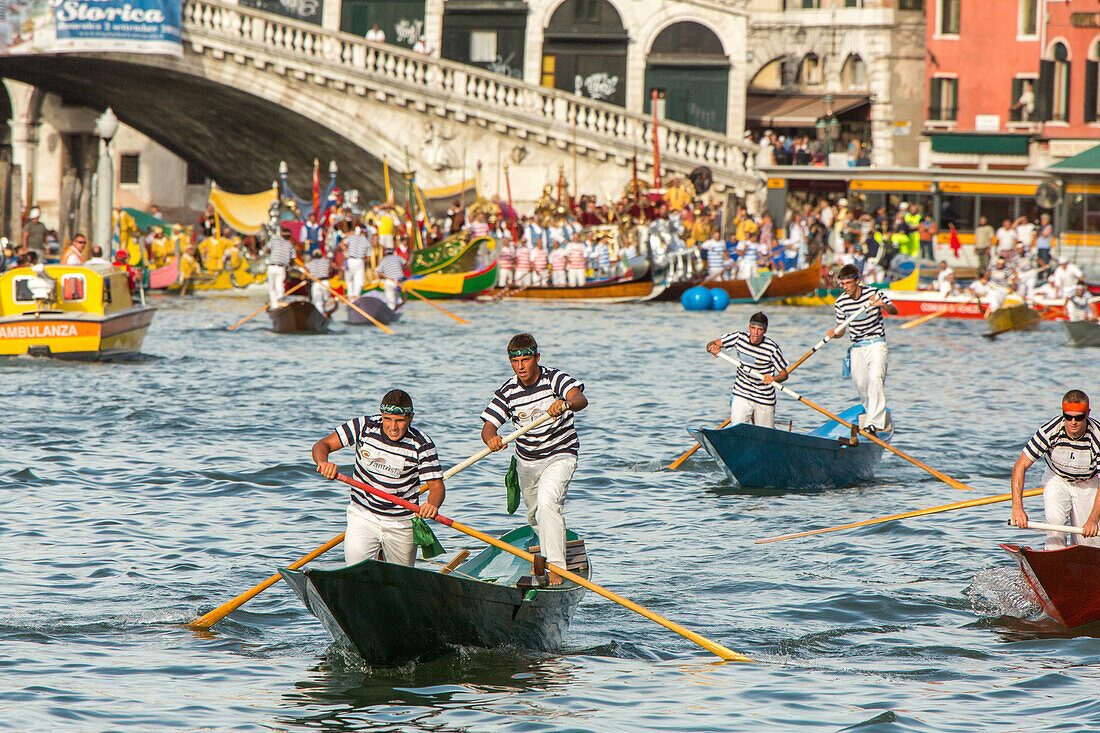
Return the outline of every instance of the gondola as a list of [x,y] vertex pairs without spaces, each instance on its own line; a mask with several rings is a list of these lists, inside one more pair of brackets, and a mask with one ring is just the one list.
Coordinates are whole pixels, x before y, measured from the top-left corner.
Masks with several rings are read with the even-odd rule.
[[1053,550],[1037,550],[1010,544],[999,545],[1016,560],[1025,578],[1038,597],[1039,603],[1050,617],[1069,629],[1084,625],[1100,619],[1100,548],[1082,545],[1075,545]]
[[1017,304],[1004,306],[994,311],[987,313],[985,317],[991,330],[986,336],[992,337],[1007,331],[1032,327],[1042,321],[1042,315],[1037,311],[1024,304]]
[[315,333],[324,333],[328,331],[331,319],[317,309],[308,298],[290,296],[285,298],[284,302],[278,307],[268,311],[272,324],[272,329],[277,333],[296,333],[300,332]]
[[1100,322],[1078,321],[1068,321],[1063,323],[1071,342],[1074,346],[1089,347],[1100,347]]
[[[883,447],[854,433],[851,429],[835,421],[830,420],[812,431],[802,432],[740,424],[721,429],[688,429],[689,434],[705,448],[732,481],[744,488],[786,490],[839,488],[872,478],[883,451]],[[856,424],[864,409],[862,405],[855,405],[839,415],[843,420]],[[893,420],[889,419],[890,429],[876,434],[881,439],[889,442],[893,431]]]
[[[360,297],[353,302],[356,307],[384,325],[388,325],[398,320],[403,313],[404,303],[398,304],[397,309],[393,310],[385,303],[383,293],[372,291]],[[374,324],[354,309],[350,307],[347,311],[347,323],[354,325]]]
[[[561,586],[530,587],[531,564],[492,546],[452,568],[450,564],[441,568],[409,567],[373,560],[335,570],[307,569],[303,571],[279,569],[282,577],[335,640],[356,650],[368,664],[395,667],[442,651],[449,645],[485,647],[510,646],[543,651],[559,650],[572,615],[586,589],[566,580]],[[587,578],[590,572],[583,544],[572,531],[567,534],[567,565],[570,570]],[[506,534],[502,539],[517,548],[531,550],[538,537],[525,525]]]
[[765,299],[782,299],[811,293],[819,286],[821,275],[820,256],[817,256],[806,268],[762,276],[768,279],[752,282],[741,279],[719,280],[709,280],[703,277],[669,283],[653,300],[664,301],[676,301],[689,288],[701,285],[709,289],[717,288],[726,292],[732,302],[755,302]]

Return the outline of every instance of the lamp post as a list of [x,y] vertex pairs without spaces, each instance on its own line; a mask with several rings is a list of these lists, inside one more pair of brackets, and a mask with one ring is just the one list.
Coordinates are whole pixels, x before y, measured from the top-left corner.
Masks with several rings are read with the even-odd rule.
[[830,94],[825,94],[824,99],[824,116],[818,119],[815,125],[817,136],[824,148],[826,159],[826,165],[840,134],[840,123],[834,113],[833,103],[835,98]]
[[94,241],[102,247],[104,252],[112,255],[113,225],[113,195],[114,191],[113,166],[110,155],[110,143],[118,129],[120,123],[110,107],[96,120],[96,131],[101,140],[96,174],[97,180],[96,190],[95,225]]

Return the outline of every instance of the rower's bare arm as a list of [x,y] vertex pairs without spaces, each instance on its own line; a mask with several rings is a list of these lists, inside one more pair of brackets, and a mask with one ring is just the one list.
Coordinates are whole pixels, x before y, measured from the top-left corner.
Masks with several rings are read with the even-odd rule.
[[772,376],[772,381],[777,382],[783,382],[787,380],[789,376],[787,369],[782,369]]
[[566,395],[565,400],[570,410],[577,412],[588,406],[588,401],[582,390],[578,387],[573,387]]
[[334,480],[338,472],[338,466],[334,463],[328,461],[329,454],[334,451],[341,449],[343,446],[335,431],[329,435],[315,443],[312,450],[312,457],[317,466],[318,473],[330,480]]
[[497,427],[489,421],[484,421],[481,433],[481,439],[490,450],[495,452],[501,450],[504,446],[503,442],[497,432]]
[[707,343],[706,350],[713,355],[717,356],[721,350],[722,344],[720,339],[717,339]]
[[1016,526],[1026,529],[1028,521],[1027,515],[1023,508],[1022,499],[1023,489],[1026,472],[1034,462],[1026,452],[1022,452],[1013,467],[1011,483],[1012,503],[1012,523]]
[[425,503],[421,504],[417,515],[428,520],[435,517],[445,498],[445,490],[443,481],[440,479],[434,479],[424,483],[428,491],[428,497]]

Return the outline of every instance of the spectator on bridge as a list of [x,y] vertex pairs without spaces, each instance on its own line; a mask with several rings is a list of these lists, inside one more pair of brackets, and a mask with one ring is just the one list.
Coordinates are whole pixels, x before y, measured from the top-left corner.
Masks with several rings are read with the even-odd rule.
[[421,35],[416,44],[412,47],[413,52],[429,56],[434,55],[435,51],[435,47],[430,43],[427,40],[425,35]]
[[365,35],[365,40],[371,42],[382,43],[386,43],[386,37],[384,32],[377,23],[374,23],[371,29]]

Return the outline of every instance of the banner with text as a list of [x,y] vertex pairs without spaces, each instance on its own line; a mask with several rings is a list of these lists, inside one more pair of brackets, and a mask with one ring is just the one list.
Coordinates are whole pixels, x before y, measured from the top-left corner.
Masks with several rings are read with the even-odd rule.
[[182,55],[181,30],[182,0],[0,0],[0,53],[17,54],[96,52],[110,52]]

